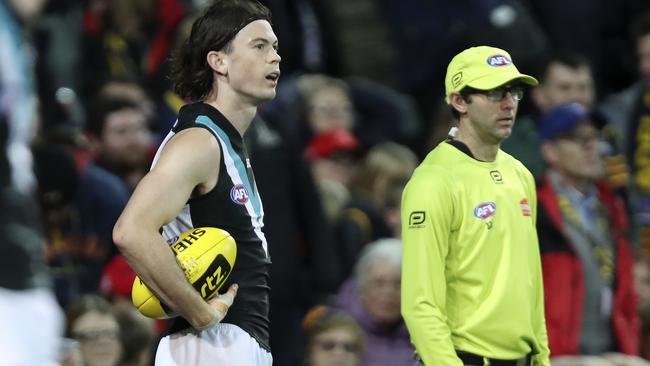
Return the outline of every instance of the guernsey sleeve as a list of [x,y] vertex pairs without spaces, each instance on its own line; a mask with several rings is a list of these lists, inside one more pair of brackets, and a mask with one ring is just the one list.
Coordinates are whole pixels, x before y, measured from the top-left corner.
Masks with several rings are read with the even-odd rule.
[[402,221],[403,256],[401,294],[401,311],[418,354],[426,365],[445,366],[463,366],[462,361],[457,357],[451,339],[451,332],[447,324],[445,267],[447,255],[449,251],[449,240],[454,224],[454,201],[452,185],[448,173],[432,167],[420,166],[407,185],[403,193],[401,217]]

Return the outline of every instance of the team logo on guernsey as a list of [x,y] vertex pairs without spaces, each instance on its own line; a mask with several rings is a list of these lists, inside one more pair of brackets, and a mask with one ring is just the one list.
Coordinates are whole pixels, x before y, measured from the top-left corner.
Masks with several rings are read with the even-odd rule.
[[488,57],[486,61],[487,61],[488,65],[496,67],[506,66],[511,65],[511,61],[510,60],[507,56],[499,54],[498,54]]
[[473,211],[475,217],[482,220],[486,220],[496,214],[496,203],[492,202],[484,202],[475,207]]
[[520,205],[522,212],[523,216],[531,216],[531,212],[529,204],[527,199],[525,198],[524,198],[520,201]]
[[230,197],[231,199],[234,203],[242,205],[246,204],[249,200],[249,194],[246,188],[246,187],[241,184],[239,184],[232,187],[230,193]]

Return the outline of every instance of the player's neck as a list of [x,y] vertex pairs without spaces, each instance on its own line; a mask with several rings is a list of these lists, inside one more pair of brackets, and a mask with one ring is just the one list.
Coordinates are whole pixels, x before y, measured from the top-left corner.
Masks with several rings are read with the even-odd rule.
[[205,98],[204,102],[211,105],[224,115],[240,134],[242,137],[250,125],[257,112],[257,106],[251,103],[247,103],[239,98],[230,98],[224,95],[227,93],[220,93],[216,95],[212,94]]
[[495,160],[499,149],[500,144],[493,144],[483,141],[474,130],[469,130],[460,128],[454,138],[454,139],[463,143],[468,147],[475,159],[487,162],[491,162]]

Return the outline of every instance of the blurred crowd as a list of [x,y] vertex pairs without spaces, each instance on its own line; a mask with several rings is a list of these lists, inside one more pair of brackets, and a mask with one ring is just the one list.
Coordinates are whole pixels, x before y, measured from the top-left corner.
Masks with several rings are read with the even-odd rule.
[[[412,366],[415,361],[406,326],[400,316],[401,241],[400,202],[404,185],[427,152],[446,137],[455,120],[443,99],[445,67],[455,53],[472,45],[487,44],[508,50],[520,69],[540,79],[540,85],[524,95],[513,134],[501,148],[523,162],[538,179],[540,202],[539,232],[546,291],[547,322],[551,351],[557,365],[636,365],[636,358],[621,359],[618,354],[650,358],[650,5],[649,1],[559,0],[261,0],[272,12],[274,29],[279,39],[282,73],[276,99],[262,106],[245,138],[265,211],[265,229],[271,257],[271,344],[275,365]],[[30,365],[19,358],[24,354],[64,365],[149,365],[156,342],[166,323],[142,317],[130,304],[130,288],[135,275],[112,243],[112,227],[185,101],[174,94],[168,78],[169,60],[188,34],[191,23],[211,0],[1,0],[0,5],[0,148],[6,151],[0,163],[2,197],[0,215],[0,325],[0,364]],[[575,200],[565,175],[598,185],[598,192]],[[603,301],[612,305],[605,316],[587,305]],[[32,347],[35,335],[48,341]]]

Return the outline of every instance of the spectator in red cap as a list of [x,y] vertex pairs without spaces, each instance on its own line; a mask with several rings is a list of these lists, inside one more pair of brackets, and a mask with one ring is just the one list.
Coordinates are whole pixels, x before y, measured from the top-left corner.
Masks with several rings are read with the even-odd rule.
[[335,220],[350,196],[349,187],[357,162],[360,148],[360,144],[354,135],[346,129],[332,129],[332,130],[320,133],[311,139],[305,150],[305,156],[310,163],[319,191],[326,215],[331,222]]
[[115,255],[104,268],[100,281],[100,287],[99,289],[101,294],[110,298],[115,301],[131,301],[131,290],[133,282],[135,278],[135,273],[130,267],[122,255]]
[[355,163],[355,158],[359,148],[359,142],[348,130],[342,129],[333,129],[321,133],[312,138],[305,151],[306,157],[311,160],[315,176],[317,181],[330,180],[336,181],[346,186],[350,183]]

